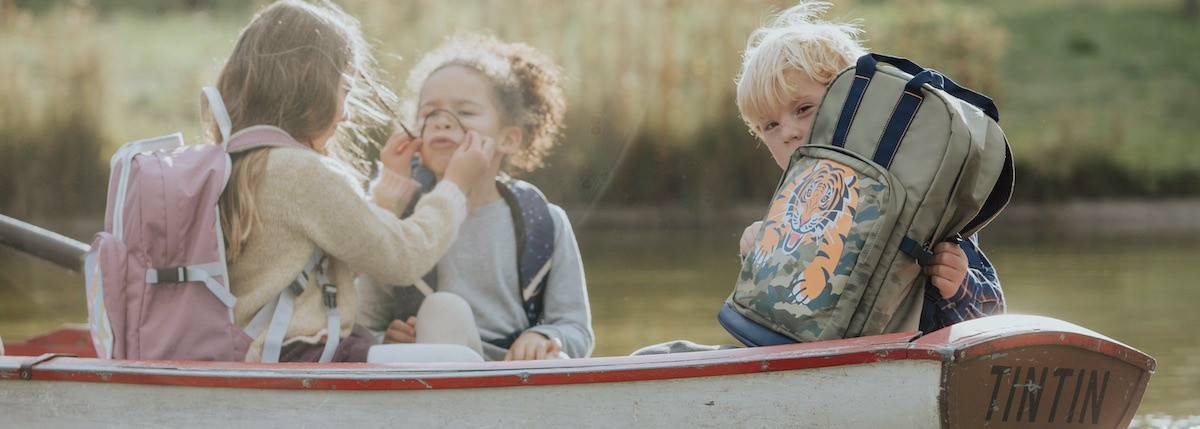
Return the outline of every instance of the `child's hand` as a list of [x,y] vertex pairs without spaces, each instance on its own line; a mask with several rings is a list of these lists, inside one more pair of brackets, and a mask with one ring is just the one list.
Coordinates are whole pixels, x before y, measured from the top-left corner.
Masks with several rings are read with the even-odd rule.
[[938,290],[943,299],[951,298],[957,293],[967,274],[967,259],[965,253],[958,244],[950,242],[940,242],[934,248],[934,255],[929,266],[925,267],[924,271],[930,278],[932,283]]
[[383,343],[414,343],[416,339],[415,336],[416,333],[415,328],[416,317],[409,317],[406,321],[394,320],[390,323],[384,335]]
[[414,155],[420,148],[423,142],[420,138],[414,139],[410,138],[405,132],[401,131],[392,134],[392,135],[380,152],[380,160],[386,168],[406,178],[412,177],[412,160]]
[[463,142],[452,155],[444,175],[445,179],[452,181],[464,192],[468,192],[476,183],[482,175],[486,173],[495,153],[496,142],[491,138],[485,137],[474,131],[470,131],[465,137]]
[[551,339],[539,333],[531,331],[526,331],[517,338],[506,354],[504,360],[508,361],[515,360],[534,360],[558,358],[562,351],[562,346],[560,341],[556,339]]
[[739,254],[744,257],[748,254],[762,226],[762,221],[757,221],[745,228],[740,240],[740,245]]

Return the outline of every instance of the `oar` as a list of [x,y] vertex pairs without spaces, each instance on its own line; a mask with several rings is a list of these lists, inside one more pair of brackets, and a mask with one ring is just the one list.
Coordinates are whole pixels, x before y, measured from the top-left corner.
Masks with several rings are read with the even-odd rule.
[[89,247],[83,243],[37,226],[0,214],[0,244],[28,254],[76,272],[82,272],[84,257]]

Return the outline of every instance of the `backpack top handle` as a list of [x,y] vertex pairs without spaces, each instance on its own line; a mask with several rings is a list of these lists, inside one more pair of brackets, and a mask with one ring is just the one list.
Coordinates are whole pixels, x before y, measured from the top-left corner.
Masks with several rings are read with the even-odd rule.
[[[959,85],[948,77],[938,73],[941,78],[942,85],[933,85],[959,99],[967,102],[981,109],[984,113],[998,123],[999,117],[998,109],[991,98],[965,87]],[[860,58],[856,66],[856,75],[865,75],[868,79],[873,75],[877,62],[884,62],[892,65],[907,73],[915,76],[924,71],[928,70],[905,58],[874,53],[870,53]]]

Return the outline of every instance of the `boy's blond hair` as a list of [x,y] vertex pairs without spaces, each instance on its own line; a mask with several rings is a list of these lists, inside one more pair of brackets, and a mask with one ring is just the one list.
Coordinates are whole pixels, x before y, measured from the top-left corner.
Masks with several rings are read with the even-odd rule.
[[796,86],[787,79],[787,73],[797,71],[803,73],[815,82],[826,85],[842,70],[852,65],[866,50],[858,36],[862,33],[857,20],[842,23],[823,21],[817,18],[831,6],[827,2],[804,1],[776,15],[770,24],[757,29],[750,35],[743,57],[743,67],[737,79],[737,104],[741,115],[753,135],[761,138],[760,126],[764,119],[771,117],[786,109]]

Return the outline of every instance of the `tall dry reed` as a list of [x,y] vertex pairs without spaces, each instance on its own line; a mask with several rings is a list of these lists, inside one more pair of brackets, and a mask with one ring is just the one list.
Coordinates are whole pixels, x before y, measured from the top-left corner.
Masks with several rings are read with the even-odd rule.
[[[490,32],[505,40],[521,40],[547,52],[565,69],[569,108],[562,145],[548,159],[548,167],[528,175],[555,200],[573,206],[675,204],[703,211],[734,203],[763,201],[773,190],[779,171],[736,115],[733,83],[747,35],[771,13],[793,3],[763,0],[625,0],[570,2],[543,0],[417,0],[402,2],[343,0],[344,8],[362,20],[366,34],[375,41],[394,88],[402,88],[408,68],[425,52],[456,31]],[[89,32],[100,31],[93,14],[76,6],[44,14],[5,13],[0,46],[13,61],[0,70],[0,135],[9,136],[0,143],[11,156],[2,157],[0,211],[19,213],[95,210],[103,201],[104,156],[114,149],[105,132],[131,138],[104,128],[111,118],[134,130],[149,119],[160,125],[174,124],[165,131],[195,129],[194,93],[179,94],[173,102],[139,96],[122,106],[110,102],[127,94],[110,92],[132,78],[105,74],[112,64],[125,64],[116,51],[102,49]],[[831,12],[831,19],[865,18],[869,47],[913,57],[992,95],[998,95],[999,62],[1003,59],[1005,32],[992,15],[936,0],[907,0],[894,4],[870,6],[839,0]],[[189,65],[177,76],[154,76],[155,80],[177,78],[177,87],[191,87],[199,77],[212,74]],[[145,35],[148,39],[206,37],[233,42],[235,30],[226,35],[174,33]],[[54,183],[53,192],[44,191],[46,183]]]
[[100,158],[103,141],[104,58],[89,37],[95,23],[94,14],[84,6],[59,9],[46,15],[35,17],[27,12],[8,7],[0,17],[0,38],[6,39],[5,66],[0,68],[0,154],[0,213],[26,219],[71,215],[86,211],[94,212],[103,208],[107,166]]

